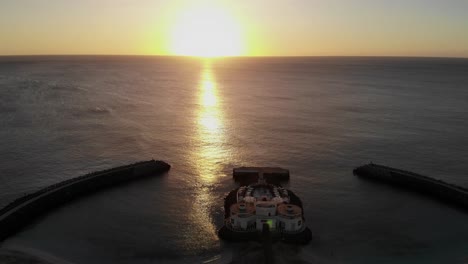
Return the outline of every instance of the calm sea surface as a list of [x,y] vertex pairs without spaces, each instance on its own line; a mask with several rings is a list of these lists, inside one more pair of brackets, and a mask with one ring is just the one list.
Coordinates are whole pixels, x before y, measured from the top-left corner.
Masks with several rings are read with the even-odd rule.
[[21,263],[27,255],[53,263],[249,263],[261,261],[262,249],[257,243],[228,244],[219,240],[215,232],[223,223],[223,196],[236,186],[231,177],[232,168],[241,165],[280,166],[290,168],[292,179],[288,186],[302,198],[307,222],[315,236],[311,244],[303,247],[274,244],[276,263],[468,263],[468,214],[428,198],[354,177],[351,169],[370,161],[417,172],[468,187],[468,59],[368,58],[238,58],[211,60],[163,57],[0,57],[0,205],[4,205],[23,194],[88,172],[153,158],[167,161],[174,166],[168,176],[143,180],[88,196],[52,212],[1,245],[0,263]]

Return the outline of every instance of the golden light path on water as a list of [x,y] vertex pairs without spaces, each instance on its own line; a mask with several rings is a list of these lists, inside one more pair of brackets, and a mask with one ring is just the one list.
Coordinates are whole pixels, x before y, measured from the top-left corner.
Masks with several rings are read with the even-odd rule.
[[192,154],[192,158],[195,162],[194,166],[196,173],[198,183],[196,188],[192,215],[192,222],[200,228],[196,235],[198,246],[207,247],[213,247],[215,243],[219,240],[216,233],[216,227],[213,222],[209,206],[216,202],[213,192],[215,185],[221,174],[223,167],[228,161],[230,151],[226,147],[225,140],[226,138],[224,116],[222,105],[222,98],[220,97],[219,88],[212,69],[211,61],[208,59],[204,61],[197,89],[197,105],[195,118],[194,147]]
[[199,175],[203,183],[208,184],[213,183],[219,175],[222,168],[222,164],[225,163],[229,153],[225,146],[225,126],[222,105],[222,101],[219,95],[218,87],[212,69],[210,60],[206,60],[201,75],[200,83],[198,88],[199,98],[197,113],[197,138],[198,144],[197,155],[197,159],[199,163]]

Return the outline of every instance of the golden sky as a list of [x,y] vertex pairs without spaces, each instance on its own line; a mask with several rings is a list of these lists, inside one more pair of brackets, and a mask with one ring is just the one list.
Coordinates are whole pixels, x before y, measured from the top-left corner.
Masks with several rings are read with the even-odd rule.
[[194,1],[158,0],[47,0],[0,0],[0,55],[61,54],[120,54],[143,55],[248,56],[419,56],[468,57],[468,0],[396,0],[392,1],[374,0],[207,0]]

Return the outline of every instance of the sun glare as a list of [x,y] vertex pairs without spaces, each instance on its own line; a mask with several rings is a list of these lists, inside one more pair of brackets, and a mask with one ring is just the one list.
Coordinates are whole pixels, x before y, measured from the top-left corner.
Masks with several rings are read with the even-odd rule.
[[172,53],[177,55],[208,57],[231,56],[240,56],[243,50],[240,26],[230,15],[221,8],[208,7],[198,8],[186,11],[178,18],[172,31],[172,41],[171,45]]

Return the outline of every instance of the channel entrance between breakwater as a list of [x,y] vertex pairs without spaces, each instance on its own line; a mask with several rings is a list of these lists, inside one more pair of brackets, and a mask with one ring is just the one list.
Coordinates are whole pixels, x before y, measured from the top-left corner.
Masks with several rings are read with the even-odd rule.
[[408,171],[371,163],[358,167],[353,170],[353,174],[360,177],[381,182],[387,183],[425,194],[440,200],[446,202],[459,206],[461,208],[468,210],[468,189],[463,187],[452,184],[436,179]]
[[46,187],[35,192],[21,197],[17,199],[0,210],[0,242],[13,235],[38,217],[53,209],[81,196],[106,188],[145,177],[162,175],[168,172],[171,167],[168,163],[161,161],[149,160],[101,171],[95,172],[71,179]]

